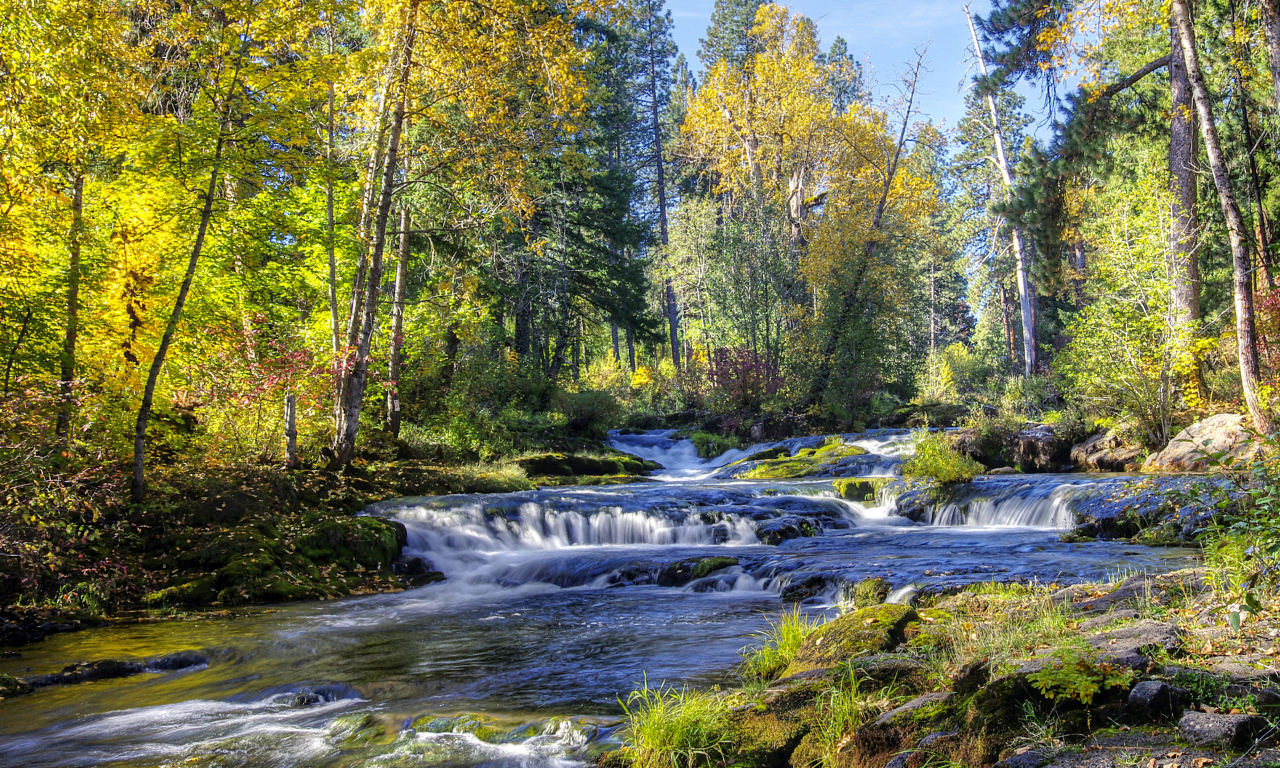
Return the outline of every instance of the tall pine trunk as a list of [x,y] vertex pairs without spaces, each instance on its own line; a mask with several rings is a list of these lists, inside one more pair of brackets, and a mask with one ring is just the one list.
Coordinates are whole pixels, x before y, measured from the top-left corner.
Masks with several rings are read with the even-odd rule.
[[[1037,365],[1037,352],[1035,342],[1035,308],[1029,278],[1029,268],[1027,251],[1019,228],[1012,227],[1012,237],[1016,268],[1016,276],[1022,325],[1024,373],[1029,376],[1033,374]],[[996,159],[1006,191],[1010,189],[1013,183],[1004,144],[1001,120],[994,96],[988,93],[987,100],[992,120],[992,131],[996,152]],[[966,6],[966,13],[977,58],[982,76],[986,77],[988,73],[985,57],[977,37],[972,18]]]
[[69,239],[69,261],[64,338],[60,359],[60,401],[56,424],[56,437],[60,440],[66,439],[69,433],[76,365],[76,354],[78,330],[79,293],[81,278],[81,244],[83,225],[83,202],[84,174],[78,172],[73,182],[72,221]]
[[1197,178],[1194,167],[1198,151],[1196,108],[1187,72],[1181,40],[1176,23],[1171,23],[1171,54],[1170,58],[1171,110],[1169,165],[1173,189],[1171,240],[1168,265],[1172,286],[1172,302],[1179,325],[1193,323],[1202,318],[1199,292],[1197,219],[1198,215]]
[[1195,37],[1186,0],[1171,0],[1172,11],[1177,28],[1207,155],[1228,230],[1233,266],[1233,288],[1241,381],[1245,401],[1255,428],[1260,432],[1269,433],[1272,427],[1269,411],[1259,394],[1259,370],[1250,267],[1246,228],[1230,182],[1226,160],[1221,148],[1208,91],[1195,46]]
[[1260,0],[1262,12],[1263,27],[1269,54],[1269,63],[1273,79],[1273,85],[1276,108],[1280,111],[1280,0]]

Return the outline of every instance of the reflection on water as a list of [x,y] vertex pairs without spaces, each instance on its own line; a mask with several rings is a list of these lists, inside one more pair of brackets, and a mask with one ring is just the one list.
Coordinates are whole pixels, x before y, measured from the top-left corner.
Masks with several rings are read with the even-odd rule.
[[[403,593],[244,611],[232,618],[146,623],[61,635],[22,649],[23,658],[0,660],[0,673],[49,673],[70,662],[111,658],[142,660],[181,650],[204,650],[209,666],[45,689],[0,703],[0,766],[372,766],[427,765],[555,768],[583,761],[594,744],[614,733],[621,698],[643,679],[701,686],[730,683],[737,654],[784,604],[779,595],[805,597],[809,611],[826,611],[845,585],[869,576],[885,576],[905,599],[916,585],[960,584],[999,578],[1065,582],[1103,578],[1121,569],[1166,571],[1186,564],[1182,551],[1138,548],[1118,543],[1064,544],[1047,528],[917,525],[893,516],[891,504],[869,506],[837,499],[829,481],[756,482],[681,480],[604,489],[565,489],[504,495],[405,500],[376,509],[406,523],[412,550],[449,575],[447,581]],[[736,558],[738,563],[677,587],[659,587],[652,576],[673,563],[715,555]],[[756,533],[798,521],[813,534],[765,547]],[[678,466],[689,447],[658,434],[653,450]],[[1037,497],[1052,505],[1057,492],[1011,486],[1000,499]],[[901,443],[868,440],[891,455]]]

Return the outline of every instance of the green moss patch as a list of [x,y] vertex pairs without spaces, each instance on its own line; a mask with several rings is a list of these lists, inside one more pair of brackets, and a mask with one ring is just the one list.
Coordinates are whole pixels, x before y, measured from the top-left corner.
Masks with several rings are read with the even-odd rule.
[[877,492],[884,484],[893,480],[893,478],[842,478],[834,481],[833,485],[841,498],[853,501],[875,501]]
[[519,458],[513,462],[531,476],[591,476],[640,475],[652,470],[662,468],[658,464],[625,454],[588,456],[584,455],[560,453],[546,453]]
[[857,610],[825,624],[807,637],[781,677],[786,677],[817,668],[831,667],[857,657],[889,650],[905,640],[905,627],[919,617],[911,606],[895,604],[884,604]]
[[[760,452],[737,463],[754,462],[758,463],[738,476],[745,479],[783,479],[803,477],[814,474],[826,466],[840,459],[853,456],[865,455],[867,451],[859,447],[844,444],[837,437],[820,447],[799,450],[794,456],[787,455],[786,449],[781,447]],[[779,451],[781,454],[765,456]]]

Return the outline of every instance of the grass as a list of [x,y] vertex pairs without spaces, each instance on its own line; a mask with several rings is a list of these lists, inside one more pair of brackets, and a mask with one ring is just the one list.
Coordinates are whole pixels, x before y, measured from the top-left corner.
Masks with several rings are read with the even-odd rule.
[[771,681],[789,665],[805,639],[810,634],[825,623],[824,619],[811,619],[796,606],[791,610],[783,613],[775,620],[770,620],[770,628],[755,635],[763,641],[760,646],[743,650],[739,673],[745,680],[766,682]]
[[724,699],[712,692],[697,691],[686,687],[678,689],[663,685],[651,687],[646,679],[642,687],[632,692],[625,703],[621,702],[625,713],[624,747],[628,752],[635,768],[690,768],[723,760],[728,741],[725,735],[728,724],[729,706]]

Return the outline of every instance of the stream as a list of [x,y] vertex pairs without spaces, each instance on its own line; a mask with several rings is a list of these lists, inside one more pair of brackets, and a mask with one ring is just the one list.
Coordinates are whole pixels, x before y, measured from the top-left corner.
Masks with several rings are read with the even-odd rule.
[[[1072,523],[1071,501],[1081,489],[1123,481],[1110,475],[1010,475],[979,478],[966,498],[930,509],[928,525],[896,516],[892,497],[853,503],[839,498],[829,477],[777,482],[726,478],[724,466],[764,447],[810,448],[823,438],[804,438],[734,451],[708,462],[668,430],[611,436],[612,446],[664,465],[648,482],[620,486],[556,488],[518,493],[398,499],[373,506],[367,513],[394,517],[409,530],[408,554],[418,555],[449,577],[443,582],[400,593],[240,610],[230,619],[205,618],[124,625],[52,636],[0,662],[0,672],[19,675],[53,672],[72,662],[105,659],[151,660],[178,651],[197,651],[204,662],[178,670],[156,669],[132,677],[48,688],[0,702],[0,766],[443,766],[499,768],[577,766],[616,737],[621,698],[643,681],[703,687],[733,684],[738,651],[792,600],[813,612],[833,612],[845,588],[868,576],[885,577],[899,600],[915,589],[935,589],[995,579],[1066,583],[1186,567],[1192,556],[1184,549],[1148,549],[1125,542],[1061,543],[1058,530]],[[911,436],[902,430],[842,436],[870,452],[839,469],[844,476],[892,477]],[[704,574],[678,567],[710,556],[738,561]]]

